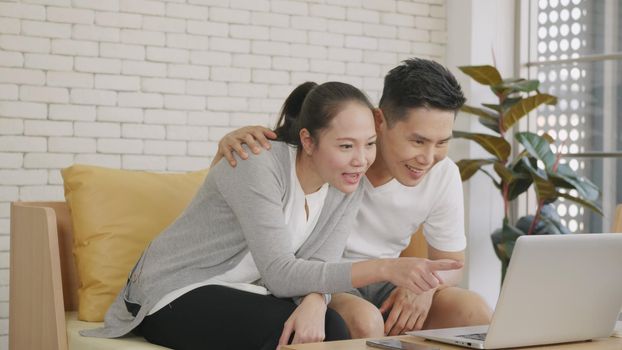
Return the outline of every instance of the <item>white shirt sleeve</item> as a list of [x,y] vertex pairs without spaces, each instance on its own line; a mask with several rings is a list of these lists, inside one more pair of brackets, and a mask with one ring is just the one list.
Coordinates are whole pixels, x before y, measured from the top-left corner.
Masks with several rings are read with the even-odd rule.
[[464,226],[464,213],[463,192],[462,183],[458,167],[451,160],[447,159],[443,167],[445,169],[439,169],[439,181],[435,181],[438,188],[437,196],[432,202],[432,208],[424,223],[424,234],[428,243],[433,247],[439,250],[452,252],[464,250],[466,247],[466,240]]

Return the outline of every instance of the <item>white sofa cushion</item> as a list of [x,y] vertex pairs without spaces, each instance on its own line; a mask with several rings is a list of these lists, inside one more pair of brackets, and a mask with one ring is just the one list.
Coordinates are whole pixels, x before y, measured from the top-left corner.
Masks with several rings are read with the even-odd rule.
[[167,348],[149,343],[142,337],[131,335],[115,339],[110,339],[87,337],[82,337],[78,331],[89,328],[97,328],[103,326],[103,322],[89,322],[79,321],[77,317],[77,312],[65,312],[66,322],[68,345],[68,350],[157,350],[162,350]]

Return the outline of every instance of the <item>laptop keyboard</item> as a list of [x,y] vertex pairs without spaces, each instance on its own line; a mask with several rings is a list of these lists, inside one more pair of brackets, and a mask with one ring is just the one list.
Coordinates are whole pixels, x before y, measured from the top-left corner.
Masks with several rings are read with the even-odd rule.
[[457,336],[459,337],[476,340],[484,341],[486,337],[486,333],[477,333],[473,334],[459,335]]

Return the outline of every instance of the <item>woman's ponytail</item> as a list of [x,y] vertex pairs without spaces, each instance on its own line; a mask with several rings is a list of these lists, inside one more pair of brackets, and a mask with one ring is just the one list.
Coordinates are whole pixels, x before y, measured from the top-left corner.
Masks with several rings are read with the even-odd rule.
[[277,140],[283,141],[289,144],[300,146],[300,141],[299,134],[300,128],[298,124],[301,111],[305,99],[311,90],[318,86],[318,84],[311,82],[305,82],[294,89],[287,98],[284,103],[274,131],[277,135]]

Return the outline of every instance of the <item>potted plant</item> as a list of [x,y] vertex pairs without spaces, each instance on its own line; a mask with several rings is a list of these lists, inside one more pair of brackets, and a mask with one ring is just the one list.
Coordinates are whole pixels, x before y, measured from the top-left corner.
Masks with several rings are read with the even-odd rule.
[[[464,66],[458,68],[479,83],[488,86],[497,98],[497,102],[493,104],[484,103],[482,108],[466,105],[460,110],[478,118],[479,122],[488,129],[491,133],[475,133],[459,131],[454,131],[454,137],[468,139],[477,143],[490,153],[491,157],[478,159],[464,159],[457,162],[463,182],[479,171],[488,176],[503,198],[504,208],[504,215],[501,228],[497,229],[491,236],[494,250],[502,264],[502,282],[506,272],[516,239],[522,235],[541,234],[566,234],[570,231],[562,224],[554,208],[550,205],[561,197],[602,214],[601,209],[597,201],[600,194],[598,187],[587,179],[578,175],[566,164],[560,161],[561,153],[554,154],[550,145],[555,142],[549,134],[540,135],[530,132],[514,132],[513,137],[522,146],[521,150],[512,149],[512,144],[509,139],[511,129],[516,126],[518,121],[543,104],[554,105],[558,102],[556,97],[539,91],[539,80],[503,79],[495,67],[488,65],[483,66]],[[537,205],[532,216],[528,215],[511,222],[509,213],[510,203],[533,186],[537,199]]]

